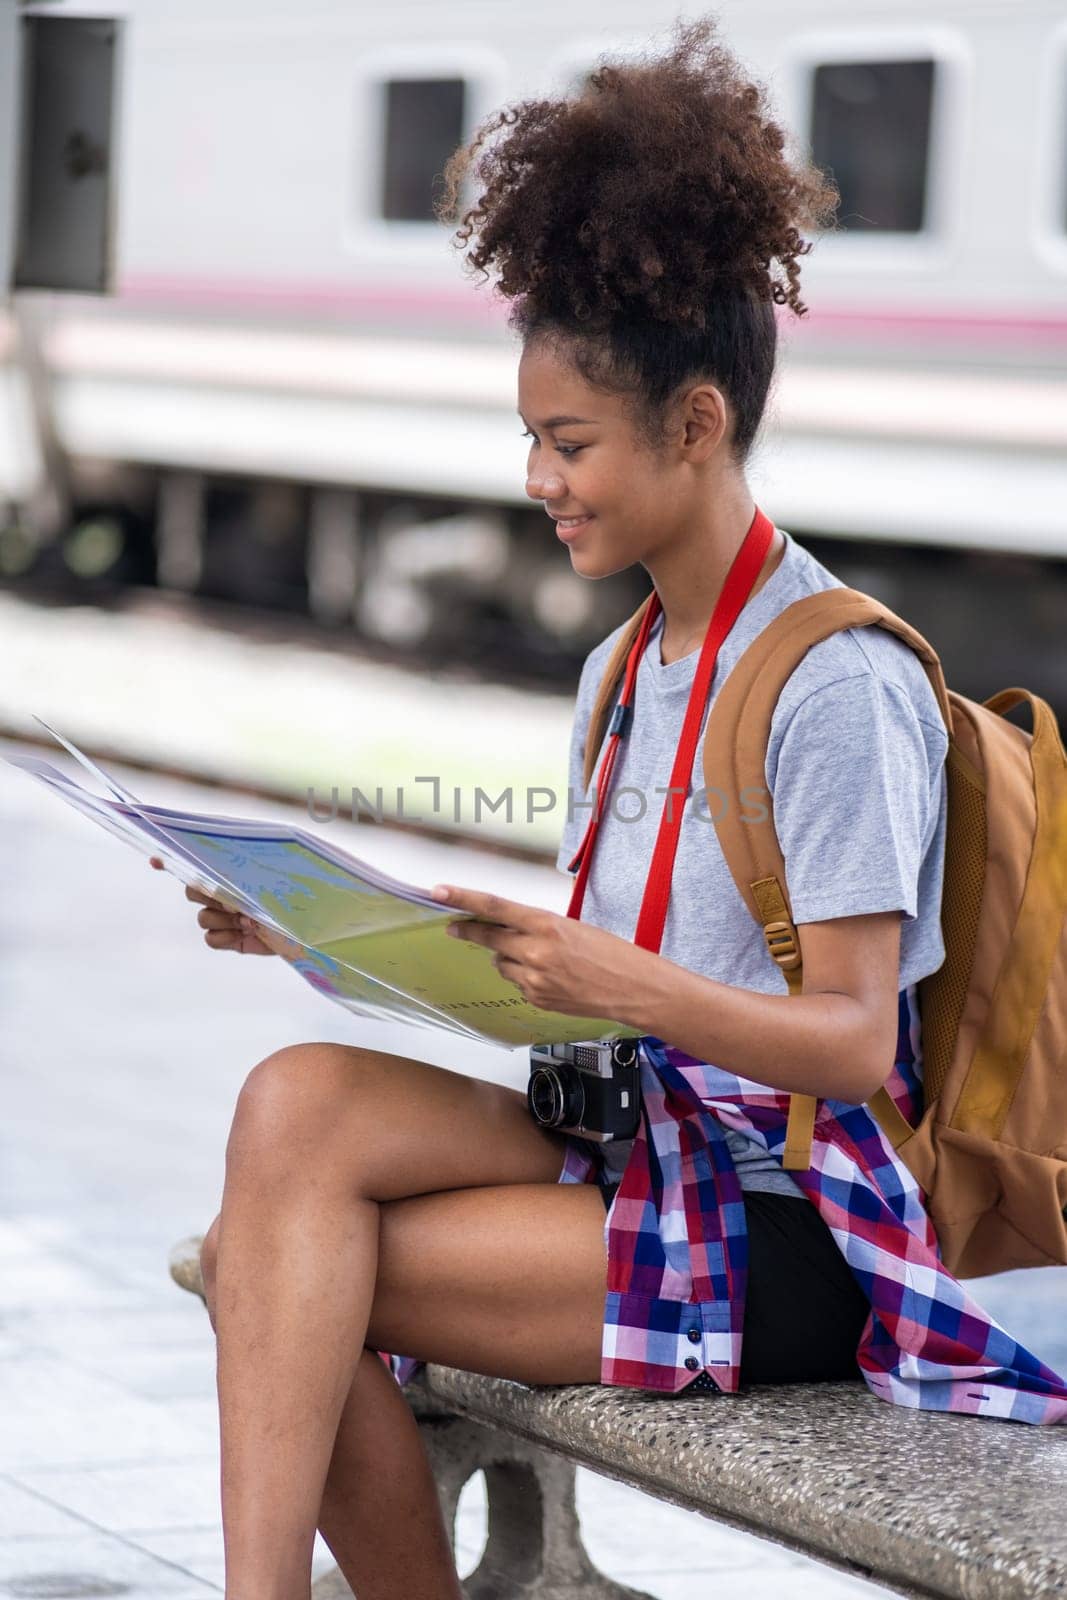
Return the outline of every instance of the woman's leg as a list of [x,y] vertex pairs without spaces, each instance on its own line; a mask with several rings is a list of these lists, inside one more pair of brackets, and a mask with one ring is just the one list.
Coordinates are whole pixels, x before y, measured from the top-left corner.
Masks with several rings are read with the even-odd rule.
[[[414,1417],[398,1384],[376,1351],[363,1350],[340,1420],[317,1523],[352,1590],[366,1600],[402,1593],[412,1600],[461,1600],[461,1591],[431,1469]],[[217,1218],[206,1236],[201,1257],[208,1309],[214,1324]]]
[[[332,1045],[308,1045],[280,1051],[255,1068],[241,1092],[227,1149],[226,1181],[219,1224],[215,1307],[229,1600],[301,1600],[308,1594],[311,1548],[341,1423],[363,1354],[378,1282],[380,1217],[386,1205],[416,1196],[458,1200],[439,1192],[460,1187],[484,1190],[480,1215],[464,1212],[465,1230],[450,1242],[450,1270],[465,1288],[458,1322],[449,1323],[455,1356],[375,1337],[389,1349],[472,1366],[484,1350],[490,1371],[551,1382],[597,1379],[604,1278],[602,1218],[597,1195],[556,1185],[563,1143],[531,1122],[521,1094],[404,1058]],[[587,1267],[577,1328],[557,1292],[576,1252]],[[519,1263],[508,1305],[519,1299],[519,1321],[504,1328],[494,1314],[511,1259]],[[433,1248],[419,1243],[420,1270],[433,1281]],[[416,1331],[440,1320],[441,1306],[424,1307]],[[554,1201],[550,1220],[557,1237],[545,1239],[545,1197]],[[499,1335],[511,1334],[500,1366]],[[485,1326],[487,1317],[498,1330],[496,1345]]]
[[319,1528],[358,1600],[386,1600],[402,1596],[417,1600],[462,1600],[462,1593],[430,1465],[415,1418],[402,1391],[376,1351],[364,1349],[342,1414],[319,1515]]

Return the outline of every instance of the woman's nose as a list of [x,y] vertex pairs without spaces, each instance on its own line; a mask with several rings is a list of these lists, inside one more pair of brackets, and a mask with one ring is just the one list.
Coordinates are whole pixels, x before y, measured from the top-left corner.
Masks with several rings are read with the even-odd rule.
[[528,497],[539,500],[552,501],[559,501],[565,493],[565,485],[560,474],[553,472],[540,472],[534,471],[527,474],[526,491]]

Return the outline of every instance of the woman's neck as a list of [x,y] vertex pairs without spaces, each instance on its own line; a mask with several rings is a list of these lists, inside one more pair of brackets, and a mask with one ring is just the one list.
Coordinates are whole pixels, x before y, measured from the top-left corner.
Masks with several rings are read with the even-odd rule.
[[[645,563],[658,595],[663,613],[660,653],[663,664],[670,664],[701,644],[730,569],[755,517],[756,507],[746,487],[726,501],[719,497],[701,536],[656,553],[654,561]],[[786,545],[783,536],[775,529],[767,555],[751,591],[750,598],[760,590],[780,563]]]

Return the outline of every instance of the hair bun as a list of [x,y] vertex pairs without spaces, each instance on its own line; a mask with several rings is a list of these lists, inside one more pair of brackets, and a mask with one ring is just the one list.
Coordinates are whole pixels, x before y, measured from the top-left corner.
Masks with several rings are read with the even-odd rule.
[[483,189],[478,201],[466,211],[454,237],[471,266],[483,272],[496,267],[501,295],[522,303],[522,320],[550,319],[588,327],[635,316],[694,330],[705,328],[712,305],[726,293],[786,304],[800,316],[799,259],[811,249],[800,230],[830,223],[838,196],[831,182],[818,170],[787,157],[785,135],[768,111],[767,94],[716,39],[717,21],[708,17],[678,23],[668,52],[616,62],[602,58],[580,93],[566,98],[525,100],[488,118],[446,166],[438,216],[454,221],[461,182],[472,168]]

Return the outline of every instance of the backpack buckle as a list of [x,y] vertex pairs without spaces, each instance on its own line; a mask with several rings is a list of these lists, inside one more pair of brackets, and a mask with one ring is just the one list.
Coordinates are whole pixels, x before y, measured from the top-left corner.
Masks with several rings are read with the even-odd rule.
[[777,920],[764,924],[763,929],[765,940],[772,959],[784,970],[791,970],[800,964],[801,956],[797,942],[795,929],[789,921]]

